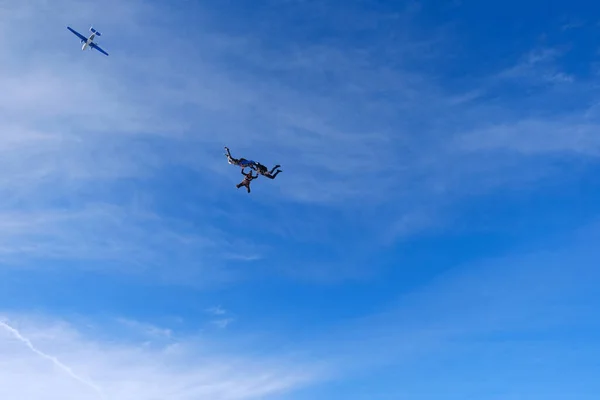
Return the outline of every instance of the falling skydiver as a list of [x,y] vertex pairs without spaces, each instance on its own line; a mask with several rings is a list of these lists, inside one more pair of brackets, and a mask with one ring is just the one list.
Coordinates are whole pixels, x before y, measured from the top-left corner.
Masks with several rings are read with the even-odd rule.
[[247,173],[245,172],[245,168],[242,168],[241,172],[244,177],[243,181],[236,185],[238,189],[244,185],[247,189],[247,193],[251,193],[250,185],[251,181],[257,178],[258,178],[258,174],[254,177],[251,170]]
[[[280,166],[279,164],[274,166],[271,170],[272,171],[268,171],[266,166],[262,165],[262,164],[257,162],[256,169],[259,174],[266,177],[270,179],[275,179],[275,178],[282,170],[278,169]],[[272,173],[276,170],[277,168],[277,170],[275,174]]]
[[229,164],[238,166],[243,168],[248,167],[249,167],[254,170],[256,170],[257,162],[243,158],[241,158],[237,159],[232,157],[229,148],[226,146],[224,147],[227,152],[225,155],[227,156]]

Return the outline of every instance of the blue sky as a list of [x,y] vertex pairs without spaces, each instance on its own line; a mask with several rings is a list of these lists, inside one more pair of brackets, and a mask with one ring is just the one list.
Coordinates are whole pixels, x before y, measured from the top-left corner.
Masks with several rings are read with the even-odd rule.
[[[27,399],[255,399],[310,400],[329,399],[597,399],[599,392],[600,325],[597,321],[600,220],[599,52],[600,6],[591,2],[371,1],[205,1],[189,2],[0,0],[0,189],[0,397]],[[242,176],[222,155],[226,144],[235,156],[281,165],[283,172],[274,180],[254,180],[251,195],[235,188]],[[85,34],[92,23],[102,34],[98,42],[111,56],[80,50],[79,40],[66,29],[67,25]]]

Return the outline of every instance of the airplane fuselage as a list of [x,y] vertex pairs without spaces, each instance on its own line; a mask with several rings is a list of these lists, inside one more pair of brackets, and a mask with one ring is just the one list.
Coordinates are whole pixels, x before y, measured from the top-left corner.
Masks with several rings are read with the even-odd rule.
[[94,38],[95,38],[96,34],[94,33],[92,33],[86,41],[80,41],[83,43],[82,47],[82,51],[86,50],[91,43],[92,43]]

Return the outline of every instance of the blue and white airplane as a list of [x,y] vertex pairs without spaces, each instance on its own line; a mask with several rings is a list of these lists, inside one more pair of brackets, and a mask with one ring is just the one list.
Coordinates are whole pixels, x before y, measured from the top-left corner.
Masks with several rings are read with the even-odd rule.
[[69,30],[81,39],[81,43],[83,43],[82,47],[82,51],[89,47],[95,49],[100,52],[108,56],[108,53],[107,53],[95,43],[93,41],[96,36],[101,36],[101,33],[96,30],[91,26],[90,29],[91,35],[87,38],[76,31],[70,27],[67,26],[68,31]]

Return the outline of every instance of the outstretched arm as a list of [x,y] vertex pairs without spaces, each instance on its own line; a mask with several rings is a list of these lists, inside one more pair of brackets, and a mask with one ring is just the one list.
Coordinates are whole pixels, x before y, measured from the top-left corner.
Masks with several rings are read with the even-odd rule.
[[244,175],[246,175],[245,170],[245,168],[242,168],[241,170],[241,174]]

